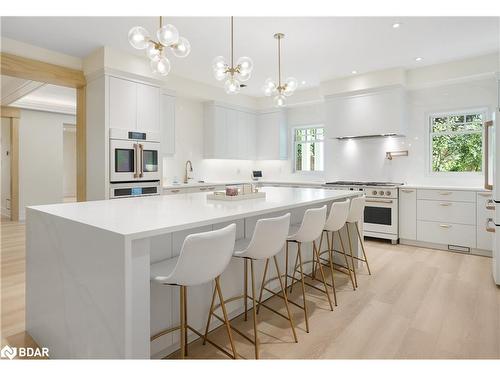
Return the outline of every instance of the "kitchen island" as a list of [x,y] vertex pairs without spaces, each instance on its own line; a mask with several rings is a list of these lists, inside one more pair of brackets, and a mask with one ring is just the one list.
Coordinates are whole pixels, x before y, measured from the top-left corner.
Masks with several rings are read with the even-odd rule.
[[[150,336],[178,323],[178,288],[150,285],[150,264],[177,255],[187,234],[217,229],[233,222],[237,224],[237,238],[251,238],[256,220],[291,212],[291,224],[300,223],[305,209],[360,195],[360,192],[297,188],[268,187],[260,190],[266,192],[266,198],[229,202],[207,200],[207,193],[195,193],[186,195],[144,197],[29,207],[27,211],[26,284],[26,330],[41,347],[48,347],[51,358],[156,358],[178,349],[178,334],[165,335],[150,344]],[[194,328],[202,328],[206,320],[213,288],[211,283],[197,287],[188,288],[189,322]],[[220,279],[225,297],[241,294],[243,287],[243,269],[241,260],[233,260]],[[227,307],[231,317],[238,315],[243,306],[235,303]],[[303,252],[311,259],[311,253],[306,246]],[[257,267],[257,281],[263,270]],[[291,247],[291,262],[295,249]],[[353,248],[357,255],[357,242]],[[270,287],[277,288],[277,282]],[[281,253],[280,261],[285,262]]]

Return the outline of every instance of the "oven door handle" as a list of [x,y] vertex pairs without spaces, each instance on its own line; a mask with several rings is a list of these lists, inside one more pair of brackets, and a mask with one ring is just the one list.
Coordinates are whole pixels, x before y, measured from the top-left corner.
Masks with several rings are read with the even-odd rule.
[[134,143],[133,148],[134,146],[134,178],[138,178],[139,177],[138,170],[138,166],[137,168],[138,162],[138,156],[137,147],[137,143]]
[[392,204],[393,202],[393,200],[376,199],[366,199],[365,202],[370,203],[385,203]]
[[144,175],[144,169],[143,171],[144,163],[144,147],[143,145],[139,143],[138,145],[139,149],[140,157],[140,163],[139,176],[141,179]]

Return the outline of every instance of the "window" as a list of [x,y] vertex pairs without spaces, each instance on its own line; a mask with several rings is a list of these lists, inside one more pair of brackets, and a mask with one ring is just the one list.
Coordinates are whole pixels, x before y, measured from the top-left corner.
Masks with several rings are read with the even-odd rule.
[[324,127],[310,127],[294,128],[294,143],[295,171],[298,172],[304,171],[308,172],[317,171],[324,171]]
[[482,168],[483,140],[483,130],[484,112],[474,111],[430,116],[431,172],[481,172]]

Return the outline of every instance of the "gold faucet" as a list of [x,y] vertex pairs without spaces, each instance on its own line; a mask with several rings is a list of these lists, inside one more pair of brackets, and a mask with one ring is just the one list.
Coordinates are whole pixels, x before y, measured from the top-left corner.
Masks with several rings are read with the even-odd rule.
[[189,179],[191,179],[191,177],[188,177],[188,163],[189,165],[189,172],[193,172],[192,162],[189,160],[187,160],[185,166],[185,172],[184,179],[184,183],[187,184]]

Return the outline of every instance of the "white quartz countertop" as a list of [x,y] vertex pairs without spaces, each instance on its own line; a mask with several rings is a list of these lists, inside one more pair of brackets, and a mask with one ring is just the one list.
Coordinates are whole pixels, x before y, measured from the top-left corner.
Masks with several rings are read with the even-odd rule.
[[30,210],[39,211],[77,222],[109,231],[134,239],[142,238],[194,228],[274,212],[335,200],[357,196],[360,192],[309,188],[266,187],[259,190],[267,193],[266,198],[262,198],[237,201],[218,201],[208,200],[206,192],[177,195],[164,195],[96,201],[27,207]]
[[250,180],[224,181],[217,181],[195,182],[190,182],[186,184],[182,183],[164,183],[162,187],[165,189],[186,188],[193,187],[214,186],[221,185],[236,185],[245,184],[249,183],[254,184],[258,183],[263,184],[281,184],[288,185],[311,186],[321,186],[326,183],[322,181],[297,181],[281,180],[283,181],[275,180],[261,180],[256,181]]
[[409,184],[405,184],[405,185],[398,187],[402,189],[406,188],[413,189],[414,189],[447,190],[473,191],[484,192],[491,192],[488,190],[484,189],[484,187],[480,187],[460,186],[454,186],[432,185],[427,185]]

